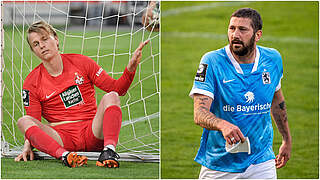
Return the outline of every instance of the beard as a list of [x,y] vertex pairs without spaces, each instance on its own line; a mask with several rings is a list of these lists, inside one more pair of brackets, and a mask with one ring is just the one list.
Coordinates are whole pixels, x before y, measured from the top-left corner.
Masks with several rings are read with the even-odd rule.
[[[250,54],[254,49],[255,38],[255,34],[254,33],[250,40],[248,44],[246,45],[245,46],[244,42],[238,39],[234,39],[230,42],[230,39],[229,41],[230,45],[231,43],[230,48],[231,52],[232,52],[238,56],[244,56]],[[235,44],[241,44],[242,46],[242,47],[234,49],[233,46]]]

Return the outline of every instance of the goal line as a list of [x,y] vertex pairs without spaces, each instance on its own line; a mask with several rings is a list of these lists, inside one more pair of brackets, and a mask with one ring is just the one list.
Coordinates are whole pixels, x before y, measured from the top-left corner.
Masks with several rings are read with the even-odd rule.
[[[136,152],[138,153],[119,153],[120,157],[119,161],[126,161],[145,162],[160,162],[160,155],[158,154],[144,154],[140,152]],[[23,147],[19,147],[11,148],[10,150],[10,144],[2,139],[1,144],[1,157],[14,158],[23,152],[22,151]],[[144,117],[142,117],[131,120],[131,123],[129,123],[126,121],[122,122],[122,127],[126,126],[131,124],[132,123],[144,121],[152,119],[159,118],[160,113],[154,113],[154,114]],[[101,152],[76,152],[80,155],[83,155],[87,156],[89,160],[97,160]],[[37,151],[34,152],[36,159],[53,159],[55,158],[45,153]]]

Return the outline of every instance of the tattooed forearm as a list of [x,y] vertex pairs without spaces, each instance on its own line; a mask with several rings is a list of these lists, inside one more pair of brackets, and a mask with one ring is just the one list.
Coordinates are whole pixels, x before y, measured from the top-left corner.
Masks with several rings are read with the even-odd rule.
[[[284,101],[282,101],[282,102],[277,105],[279,106],[274,107],[273,112],[274,112],[273,115],[276,116],[278,117],[276,119],[281,122],[283,121],[285,124],[287,121],[287,111],[286,106]],[[274,113],[277,112],[276,114]]]
[[217,129],[217,125],[221,120],[221,119],[217,117],[212,113],[208,110],[211,105],[212,100],[207,97],[203,97],[199,96],[201,97],[195,97],[194,100],[194,120],[196,124],[204,128],[211,130],[219,130]]
[[204,128],[211,130],[218,130],[217,128],[217,124],[222,120],[218,118],[215,115],[210,112],[209,112],[208,108],[201,106],[200,107],[196,109],[195,119],[195,123],[199,125]]
[[280,102],[282,103],[276,104],[272,107],[272,114],[275,122],[279,130],[279,131],[283,137],[285,139],[289,138],[290,133],[289,132],[288,122],[287,117],[287,111],[286,106],[284,101]]
[[286,110],[286,106],[284,101],[279,104],[280,109],[285,110]]

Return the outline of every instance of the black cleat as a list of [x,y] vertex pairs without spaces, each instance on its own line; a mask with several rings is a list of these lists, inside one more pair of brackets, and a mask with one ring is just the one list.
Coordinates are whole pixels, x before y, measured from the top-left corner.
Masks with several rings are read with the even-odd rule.
[[96,165],[102,167],[114,168],[118,168],[119,166],[120,165],[118,161],[117,161],[120,157],[117,153],[112,150],[113,149],[108,148],[107,150],[103,150],[100,155],[98,159],[98,161],[96,161]]

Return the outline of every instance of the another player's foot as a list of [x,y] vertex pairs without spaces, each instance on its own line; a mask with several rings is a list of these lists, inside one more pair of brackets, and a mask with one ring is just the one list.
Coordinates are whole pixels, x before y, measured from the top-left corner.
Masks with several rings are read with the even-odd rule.
[[114,168],[118,168],[119,166],[118,158],[119,160],[120,156],[118,154],[111,149],[108,148],[107,150],[103,150],[100,155],[97,162],[96,163],[97,166],[103,167]]
[[63,164],[71,168],[77,167],[80,166],[87,165],[87,162],[88,158],[86,156],[78,155],[75,152],[71,152],[69,153],[62,158]]

